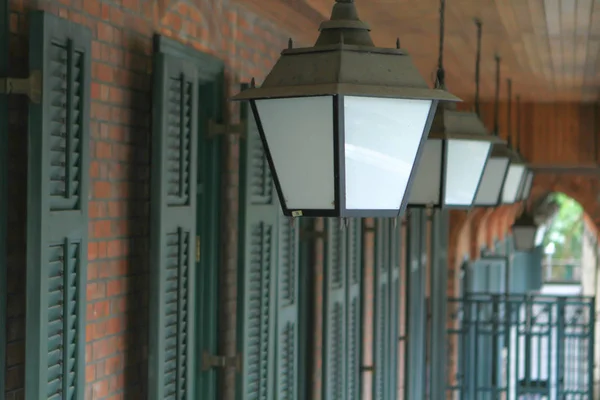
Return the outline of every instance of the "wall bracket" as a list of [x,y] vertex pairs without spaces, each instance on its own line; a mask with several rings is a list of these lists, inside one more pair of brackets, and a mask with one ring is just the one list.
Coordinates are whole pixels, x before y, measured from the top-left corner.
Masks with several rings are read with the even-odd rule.
[[247,129],[247,123],[244,119],[237,124],[228,124],[230,123],[222,124],[218,123],[211,119],[208,123],[208,137],[213,138],[219,135],[230,135],[237,136],[241,138],[245,138]]
[[242,368],[242,358],[240,354],[233,356],[228,357],[226,356],[219,356],[210,354],[205,350],[202,355],[202,370],[205,371],[209,370],[213,368],[231,369],[235,369],[237,372],[241,372]]
[[41,71],[37,70],[32,72],[28,78],[16,78],[8,77],[0,78],[0,94],[17,94],[26,95],[31,102],[38,104],[41,102],[42,92],[42,76]]

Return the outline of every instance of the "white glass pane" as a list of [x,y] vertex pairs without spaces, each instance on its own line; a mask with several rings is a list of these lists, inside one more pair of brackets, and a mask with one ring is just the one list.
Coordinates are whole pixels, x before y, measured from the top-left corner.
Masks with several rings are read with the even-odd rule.
[[412,186],[409,190],[409,205],[437,205],[440,200],[442,165],[442,141],[438,139],[428,139],[425,144],[420,160],[418,162],[415,177]]
[[287,208],[291,210],[324,209],[335,209],[334,186],[333,111],[333,98],[329,96],[320,97],[257,100],[256,105],[283,194]]
[[509,162],[508,158],[490,158],[485,168],[481,183],[475,198],[475,205],[496,205],[500,199],[500,195]]
[[533,178],[533,172],[529,171],[527,175],[523,188],[521,199],[526,200],[529,196],[531,190]]
[[513,227],[512,232],[513,232],[515,249],[523,251],[530,250],[535,246],[535,242],[537,227],[533,226],[527,227],[521,226],[523,227]]
[[539,226],[536,232],[535,245],[538,246],[542,244],[547,228],[545,225]]
[[431,107],[431,101],[384,98],[354,97],[344,98],[346,197],[346,208],[354,210],[390,210],[399,209],[407,187],[408,181],[424,131],[424,127]]
[[480,180],[484,171],[485,164],[488,157],[491,146],[491,142],[479,141],[457,140],[447,140],[447,161],[445,196],[445,204],[459,206],[468,206],[472,205]]
[[522,177],[525,170],[525,165],[512,165],[510,166],[504,186],[502,196],[502,202],[506,204],[514,203],[520,186]]

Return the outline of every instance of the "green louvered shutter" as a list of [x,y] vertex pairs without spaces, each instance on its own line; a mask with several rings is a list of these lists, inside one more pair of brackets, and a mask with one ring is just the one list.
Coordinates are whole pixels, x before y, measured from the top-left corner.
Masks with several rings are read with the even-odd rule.
[[340,227],[340,220],[331,218],[327,220],[327,230],[325,276],[325,287],[324,300],[325,304],[324,321],[325,328],[324,387],[324,400],[345,400],[346,362],[346,265],[346,243],[344,231]]
[[278,227],[279,206],[268,163],[265,157],[254,119],[250,116],[247,139],[240,144],[240,179],[241,195],[240,220],[242,225],[240,241],[240,293],[244,293],[240,299],[240,325],[238,341],[243,361],[243,369],[238,386],[238,398],[245,400],[271,400],[276,398],[273,392],[274,374],[273,364],[276,299],[275,293]]
[[373,400],[387,400],[389,397],[389,361],[390,353],[389,344],[390,340],[389,309],[390,304],[389,299],[390,283],[389,276],[390,254],[390,220],[381,218],[375,221],[375,249],[374,312],[374,365]]
[[[7,272],[6,235],[8,215],[7,214],[8,190],[7,180],[8,178],[8,132],[9,126],[8,121],[8,99],[6,94],[0,94],[0,327],[7,327]],[[0,23],[5,24],[0,30],[0,76],[8,76],[9,36],[9,16],[8,1],[3,1],[0,5]],[[6,333],[7,329],[0,328],[0,399],[4,399],[5,391],[6,343]]]
[[408,222],[406,242],[407,249],[406,256],[406,281],[407,339],[405,363],[405,399],[418,399],[425,398],[424,394],[426,370],[425,362],[426,346],[426,331],[425,274],[427,258],[426,233],[426,216],[424,211],[419,209],[411,209],[408,218]]
[[360,400],[360,370],[362,337],[361,316],[361,288],[362,266],[362,219],[351,219],[345,231],[347,239],[347,282],[346,345],[346,363],[347,367],[346,400]]
[[193,288],[195,253],[194,248],[196,203],[195,198],[196,189],[198,85],[197,68],[188,61],[161,53],[154,53],[153,120],[151,171],[151,230],[150,295],[149,392],[150,399],[181,399],[193,396],[193,366],[194,320],[193,305],[195,301]]
[[25,381],[26,399],[83,399],[85,380],[84,374],[85,352],[85,310],[88,232],[90,77],[91,69],[91,33],[87,28],[36,10],[30,17],[30,49],[29,62],[31,71],[41,70],[43,80],[43,97],[40,104],[30,104],[29,119],[27,239],[26,369]]
[[389,254],[389,318],[388,324],[389,330],[388,347],[389,361],[387,374],[388,380],[388,395],[390,399],[395,398],[397,391],[398,365],[399,320],[400,313],[399,306],[400,278],[400,229],[394,221],[389,221],[388,224],[390,243]]
[[298,383],[298,318],[299,244],[299,233],[297,225],[293,226],[288,218],[281,213],[278,205],[277,213],[279,217],[277,279],[277,328],[275,378],[276,390],[273,399],[282,400],[296,400],[298,393],[297,387]]

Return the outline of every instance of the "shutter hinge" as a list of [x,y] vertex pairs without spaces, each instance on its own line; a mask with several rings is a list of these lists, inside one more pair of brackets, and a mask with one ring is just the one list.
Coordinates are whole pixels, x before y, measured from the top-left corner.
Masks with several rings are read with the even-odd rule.
[[38,104],[41,102],[42,92],[42,72],[37,70],[32,72],[28,78],[16,78],[6,77],[0,78],[0,94],[22,94],[27,96],[31,102]]
[[247,129],[247,123],[244,119],[237,124],[228,124],[230,123],[222,124],[218,123],[211,119],[208,123],[208,138],[213,138],[219,135],[232,135],[237,136],[241,138],[245,138]]
[[196,261],[197,263],[200,262],[200,258],[201,252],[200,247],[201,245],[200,236],[196,236]]
[[205,371],[209,370],[213,368],[234,369],[238,372],[241,372],[242,368],[242,358],[240,354],[233,356],[228,357],[224,356],[217,356],[210,354],[205,350],[202,355],[202,370]]

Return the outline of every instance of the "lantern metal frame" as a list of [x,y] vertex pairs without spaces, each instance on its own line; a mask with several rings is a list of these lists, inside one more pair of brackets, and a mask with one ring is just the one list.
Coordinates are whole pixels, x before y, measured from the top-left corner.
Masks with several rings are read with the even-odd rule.
[[527,168],[524,180],[523,185],[520,191],[519,197],[521,201],[527,201],[531,193],[532,185],[533,187],[534,171],[529,168]]
[[[353,0],[336,0],[330,20],[321,23],[319,36],[314,46],[306,48],[294,48],[290,39],[288,48],[282,51],[279,59],[260,87],[254,85],[233,97],[233,101],[249,101],[256,121],[266,158],[269,165],[284,215],[295,217],[395,217],[404,211],[421,154],[437,108],[438,101],[456,102],[461,99],[440,88],[431,89],[417,70],[410,56],[396,42],[396,49],[374,47],[367,24],[359,20]],[[401,204],[395,209],[355,210],[346,208],[345,190],[344,145],[344,96],[406,99],[432,101]],[[289,209],[286,204],[279,175],[274,163],[255,101],[265,99],[279,99],[327,96],[332,98],[334,154],[334,207],[326,209]]]

